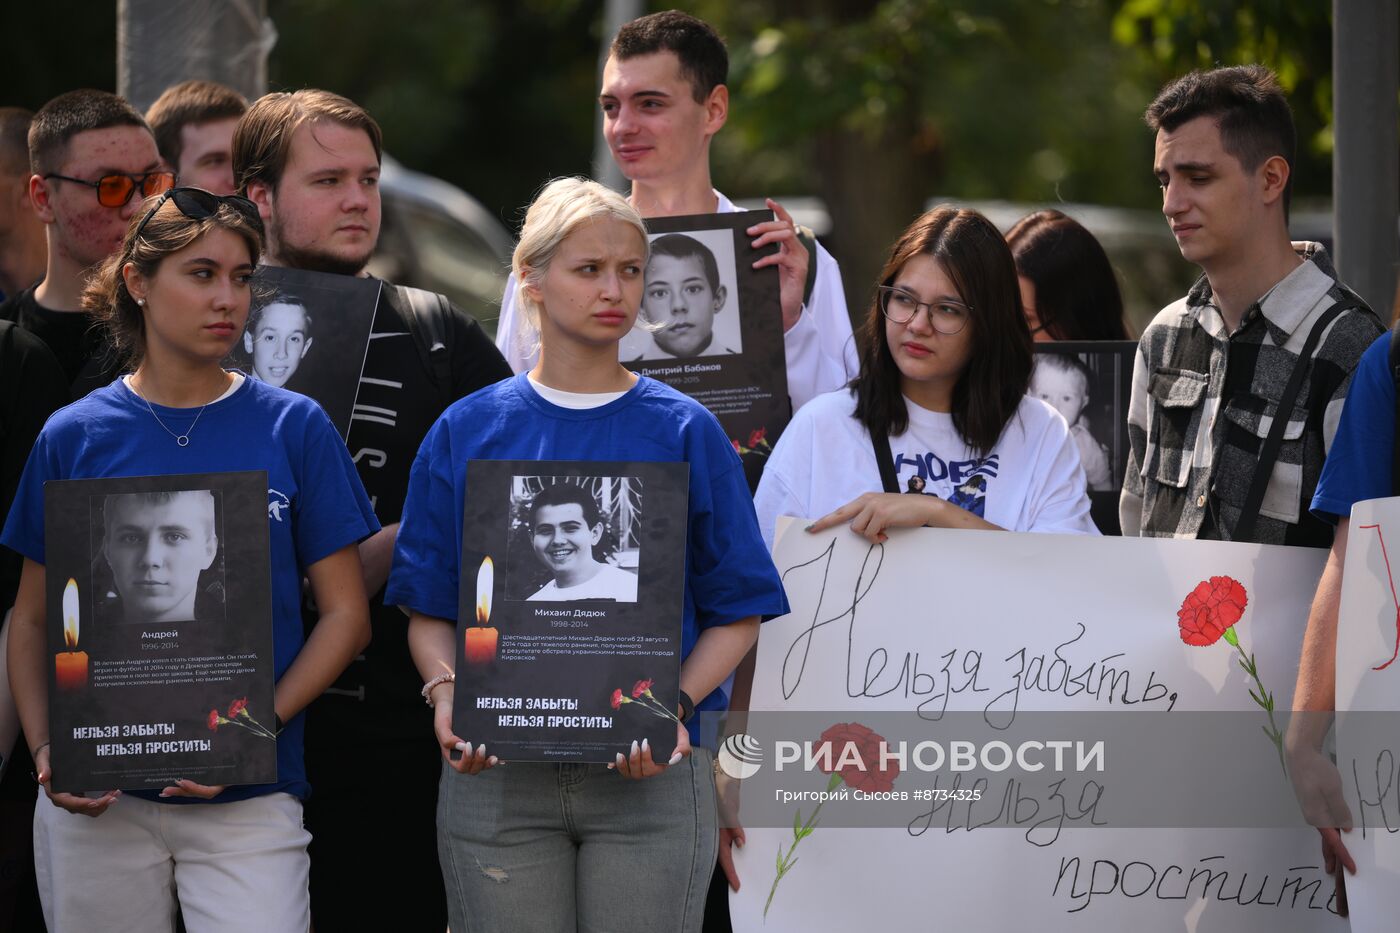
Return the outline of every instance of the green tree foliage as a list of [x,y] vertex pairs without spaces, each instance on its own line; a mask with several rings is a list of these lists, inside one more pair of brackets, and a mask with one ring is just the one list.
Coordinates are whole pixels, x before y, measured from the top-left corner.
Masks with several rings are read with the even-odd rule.
[[465,3],[460,0],[406,0],[389,4],[374,0],[270,0],[268,11],[280,33],[269,64],[271,89],[322,86],[344,94],[366,106],[384,128],[386,150],[411,168],[444,178],[474,194],[513,229],[535,191],[552,176],[589,172],[596,105],[596,74],[600,19],[595,3],[578,0],[521,0],[517,2]]
[[1273,69],[1288,94],[1298,128],[1299,156],[1293,181],[1300,196],[1326,197],[1330,192],[1332,140],[1332,3],[1312,0],[1123,0],[1112,22],[1112,36],[1118,44],[1136,51],[1146,83],[1158,86],[1192,69],[1258,62]]
[[744,194],[758,190],[822,193],[833,216],[832,246],[847,269],[848,296],[853,307],[864,306],[887,243],[934,197],[1043,201],[1072,200],[1152,206],[1158,197],[1150,174],[1151,138],[1139,119],[1153,89],[1128,78],[1138,64],[1134,52],[1112,42],[1109,32],[1114,10],[1106,0],[756,0],[743,4],[701,0],[694,11],[717,24],[729,38],[732,62],[730,126],[716,143],[718,183]]

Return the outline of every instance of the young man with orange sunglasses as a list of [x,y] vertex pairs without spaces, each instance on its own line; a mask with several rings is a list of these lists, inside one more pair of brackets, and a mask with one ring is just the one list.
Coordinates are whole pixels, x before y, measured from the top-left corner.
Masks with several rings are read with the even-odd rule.
[[139,211],[145,198],[162,193],[174,185],[175,174],[163,168],[155,140],[142,116],[121,98],[107,92],[83,89],[68,92],[47,102],[35,116],[29,131],[29,197],[40,220],[46,225],[47,261],[44,279],[0,305],[0,319],[13,321],[43,339],[63,366],[75,399],[110,381],[114,373],[102,372],[100,346],[89,315],[79,309],[87,271],[118,249],[132,215]]

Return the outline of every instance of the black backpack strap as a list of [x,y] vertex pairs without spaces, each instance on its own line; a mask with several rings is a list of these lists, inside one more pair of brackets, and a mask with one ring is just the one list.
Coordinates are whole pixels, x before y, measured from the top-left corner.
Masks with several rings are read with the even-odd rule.
[[818,271],[817,242],[815,235],[810,228],[799,225],[794,225],[798,239],[808,251],[809,257],[809,264],[804,285],[803,300],[804,305],[809,304],[814,287]]
[[1294,408],[1305,377],[1311,366],[1313,353],[1322,335],[1332,322],[1345,311],[1364,306],[1360,301],[1344,300],[1338,302],[1322,314],[1310,330],[1279,401],[1268,433],[1260,449],[1256,467],[1238,520],[1229,538],[1236,541],[1250,541],[1265,492],[1269,483],[1290,415]]
[[877,462],[884,492],[899,493],[898,479],[890,449],[888,435],[884,430],[870,431],[872,446]]
[[408,286],[394,286],[400,298],[400,306],[425,368],[429,373],[446,407],[456,398],[451,366],[453,329],[451,323],[451,303],[444,295]]
[[1392,495],[1400,495],[1400,320],[1392,326],[1389,353],[1389,364],[1393,382],[1396,387],[1395,424],[1395,433],[1392,446],[1392,466],[1391,479]]

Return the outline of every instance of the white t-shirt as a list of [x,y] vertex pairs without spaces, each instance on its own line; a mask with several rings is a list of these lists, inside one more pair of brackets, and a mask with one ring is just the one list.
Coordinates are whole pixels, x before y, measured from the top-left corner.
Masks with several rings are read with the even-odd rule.
[[[796,324],[784,334],[789,396],[795,411],[820,394],[840,388],[859,372],[859,360],[846,305],[839,265],[818,242],[812,261],[817,262],[817,272],[810,297]],[[516,305],[517,281],[512,273],[506,284],[497,328],[496,345],[516,374],[532,368],[538,359],[538,337]],[[732,213],[741,210],[716,190],[717,213]]]
[[[981,458],[971,451],[954,429],[951,415],[923,409],[906,400],[911,424],[906,432],[889,440],[901,493],[908,489],[912,477],[924,479],[924,489],[1010,531],[1099,534],[1090,517],[1090,505],[1077,447],[1061,415],[1045,402],[1026,396],[992,450]],[[780,438],[765,468],[754,500],[764,541],[771,547],[778,515],[792,515],[812,521],[866,493],[884,490],[868,431],[854,416],[855,398],[846,388],[820,396],[797,413]]]
[[552,580],[529,597],[526,601],[566,601],[590,599],[609,599],[621,602],[637,602],[637,576],[611,564],[604,564],[601,570],[587,581],[572,587],[564,588],[559,587],[556,580]]

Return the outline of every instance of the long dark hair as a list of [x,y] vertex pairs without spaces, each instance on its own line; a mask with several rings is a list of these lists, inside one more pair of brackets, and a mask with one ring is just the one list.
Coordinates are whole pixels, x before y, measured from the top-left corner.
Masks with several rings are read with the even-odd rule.
[[[971,356],[953,388],[952,424],[967,445],[983,455],[993,448],[1027,391],[1033,362],[1031,337],[1022,311],[1014,263],[1005,241],[997,228],[977,211],[941,206],[922,215],[896,240],[877,284],[891,286],[904,265],[915,256],[928,255],[938,262],[972,310],[970,322]],[[901,376],[890,350],[877,290],[861,325],[864,349],[861,372],[851,386],[857,398],[855,415],[870,431],[898,435],[908,429],[908,413],[901,388]]]
[[1035,311],[1044,331],[1054,340],[1122,340],[1130,339],[1124,323],[1122,297],[1112,267],[1102,246],[1090,232],[1077,222],[1057,210],[1041,210],[1028,215],[1017,222],[1006,235],[1018,272],[1031,281],[1035,288]]

